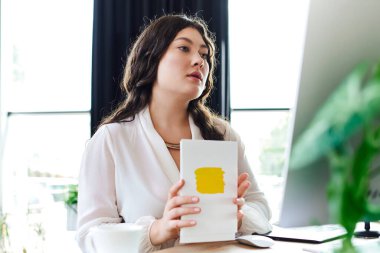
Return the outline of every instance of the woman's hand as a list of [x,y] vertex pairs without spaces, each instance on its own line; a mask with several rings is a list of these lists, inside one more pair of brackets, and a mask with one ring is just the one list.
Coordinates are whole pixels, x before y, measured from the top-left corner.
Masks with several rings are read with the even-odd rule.
[[238,194],[237,198],[234,199],[234,203],[237,205],[238,209],[237,217],[238,219],[238,229],[241,227],[244,214],[241,208],[245,203],[245,201],[244,197],[251,184],[249,180],[248,179],[249,176],[247,172],[240,174],[238,178]]
[[170,239],[174,239],[178,238],[180,229],[184,227],[191,227],[196,225],[196,220],[180,220],[180,217],[184,215],[195,214],[199,213],[201,211],[199,207],[187,207],[181,205],[188,204],[193,204],[199,202],[199,198],[194,196],[179,196],[178,193],[184,184],[184,180],[180,180],[179,182],[172,186],[169,192],[167,200],[162,218],[155,221],[152,225],[150,231],[150,239],[153,245],[158,245],[163,243]]

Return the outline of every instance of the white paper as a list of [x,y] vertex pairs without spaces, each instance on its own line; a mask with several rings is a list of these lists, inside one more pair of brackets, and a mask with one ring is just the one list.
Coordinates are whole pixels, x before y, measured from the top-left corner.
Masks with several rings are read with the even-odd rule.
[[182,220],[194,219],[197,223],[195,227],[182,228],[180,232],[180,243],[185,243],[204,242],[234,240],[237,229],[237,207],[233,202],[233,198],[237,197],[237,143],[228,141],[183,140],[181,142],[181,165],[180,174],[181,178],[185,180],[185,186],[180,190],[180,195],[185,196],[198,196],[200,200],[199,203],[190,206],[197,206],[201,208],[200,214],[181,216]]

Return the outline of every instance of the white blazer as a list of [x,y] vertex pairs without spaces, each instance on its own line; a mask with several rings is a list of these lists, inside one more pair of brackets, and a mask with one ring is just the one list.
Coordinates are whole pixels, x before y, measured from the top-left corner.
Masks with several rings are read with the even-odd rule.
[[[153,126],[148,107],[138,113],[133,121],[128,122],[107,124],[101,127],[88,142],[82,160],[79,179],[78,214],[78,229],[76,237],[79,245],[83,252],[90,252],[89,244],[92,239],[88,232],[91,227],[107,224],[115,227],[122,222],[138,224],[144,226],[144,235],[140,245],[140,252],[149,252],[174,246],[178,241],[170,241],[158,246],[153,246],[150,241],[149,230],[153,221],[162,217],[169,190],[172,185],[179,181],[179,171],[163,140]],[[243,144],[238,134],[226,123],[220,120],[220,126],[226,130],[225,140],[238,141],[238,173],[248,172],[250,176],[251,186],[245,197],[246,203],[242,208],[245,215],[239,232],[246,233],[256,232],[261,233],[269,232],[271,228],[269,221],[271,213],[264,195],[259,189],[246,158]],[[189,119],[192,139],[203,139],[200,131],[190,115]]]

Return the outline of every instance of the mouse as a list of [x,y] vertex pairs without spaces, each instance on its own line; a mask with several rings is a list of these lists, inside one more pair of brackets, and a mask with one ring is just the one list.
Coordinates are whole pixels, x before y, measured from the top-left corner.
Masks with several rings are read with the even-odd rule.
[[245,235],[243,236],[237,237],[236,240],[240,243],[245,244],[251,246],[262,248],[268,248],[270,247],[274,244],[274,240],[268,237],[259,235]]

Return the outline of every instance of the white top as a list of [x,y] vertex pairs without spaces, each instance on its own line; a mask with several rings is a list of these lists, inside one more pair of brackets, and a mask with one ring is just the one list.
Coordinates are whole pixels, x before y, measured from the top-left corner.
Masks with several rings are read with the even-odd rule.
[[[144,109],[138,113],[133,121],[129,122],[107,124],[101,127],[88,142],[82,160],[79,181],[78,212],[78,223],[77,240],[83,252],[89,253],[91,237],[88,233],[90,228],[104,224],[115,226],[123,222],[140,224],[144,227],[144,237],[140,244],[140,252],[149,252],[174,246],[177,242],[173,240],[158,246],[152,246],[149,237],[149,229],[154,220],[162,217],[169,190],[172,185],[180,180],[179,171],[163,140],[153,126],[148,107]],[[245,197],[246,203],[242,208],[244,214],[243,223],[239,231],[245,234],[249,234],[253,232],[264,233],[268,232],[272,229],[269,221],[271,213],[263,193],[259,191],[258,186],[253,176],[245,155],[244,146],[238,134],[227,124],[220,120],[220,127],[226,130],[225,140],[238,141],[238,167],[239,173],[248,172],[250,176],[251,186]],[[189,119],[192,139],[203,139],[200,131],[190,115]]]

